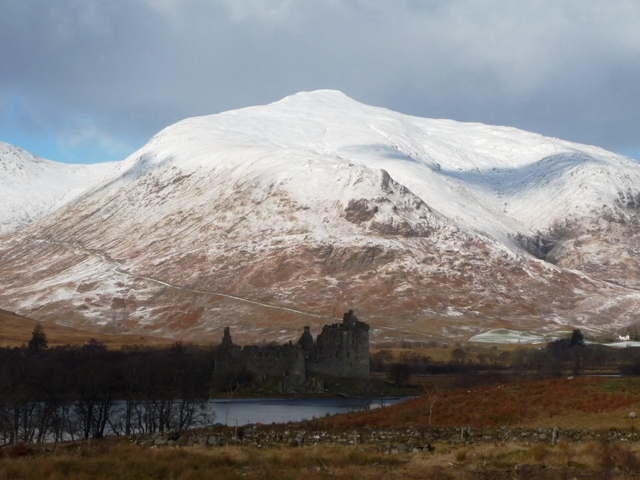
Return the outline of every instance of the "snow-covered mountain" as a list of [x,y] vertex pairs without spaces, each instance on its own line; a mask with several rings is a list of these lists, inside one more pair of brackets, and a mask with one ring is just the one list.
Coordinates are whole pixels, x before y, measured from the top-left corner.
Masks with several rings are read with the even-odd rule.
[[236,333],[292,336],[304,324],[320,325],[351,307],[374,326],[376,336],[450,336],[504,326],[542,330],[577,325],[592,328],[620,328],[638,321],[640,266],[637,261],[640,200],[640,164],[599,148],[553,139],[511,128],[417,118],[361,104],[334,90],[295,94],[273,104],[187,119],[161,131],[144,147],[116,166],[100,184],[39,221],[3,239],[0,254],[0,306],[34,317],[112,330],[147,331],[180,337],[217,335],[223,325],[232,325]]
[[101,179],[113,168],[114,164],[78,165],[63,164],[42,159],[14,146],[0,142],[0,235],[10,232],[43,216],[81,193]]

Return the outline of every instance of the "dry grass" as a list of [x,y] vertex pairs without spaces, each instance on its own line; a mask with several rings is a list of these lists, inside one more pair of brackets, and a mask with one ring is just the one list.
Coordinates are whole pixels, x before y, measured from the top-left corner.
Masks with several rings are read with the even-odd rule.
[[519,349],[534,349],[539,345],[506,344],[492,345],[464,342],[448,342],[446,348],[439,346],[430,346],[422,345],[419,341],[405,342],[414,347],[406,348],[401,347],[399,342],[397,345],[386,347],[375,346],[370,349],[372,355],[382,350],[391,352],[395,361],[402,361],[402,355],[416,355],[422,357],[430,357],[432,361],[441,362],[446,362],[451,361],[453,351],[458,348],[463,348],[466,352],[470,361],[479,362],[480,356],[484,356],[487,361],[490,356],[497,357],[504,352],[511,353]]
[[0,458],[0,479],[25,478],[35,478],[44,480],[81,479],[166,479],[185,480],[213,478],[220,479],[251,478],[271,479],[324,478],[328,476],[335,478],[382,478],[380,474],[392,474],[403,468],[408,459],[374,453],[359,452],[355,449],[341,448],[310,447],[296,450],[284,449],[263,450],[241,447],[170,449],[157,450],[128,445],[100,442],[98,447],[90,449],[83,447],[69,448],[45,455],[27,456],[16,459]]
[[[117,349],[124,345],[170,345],[174,340],[156,337],[133,335],[124,335],[104,333],[98,331],[84,330],[42,322],[43,327],[50,347],[70,344],[75,345],[81,345],[86,343],[92,338],[103,343],[109,348]],[[38,322],[32,319],[9,312],[0,309],[0,347],[6,348],[20,346],[29,342],[33,328]]]
[[260,449],[248,447],[230,446],[219,448],[148,449],[119,442],[103,441],[97,443],[90,449],[85,446],[66,446],[49,453],[13,458],[5,456],[0,459],[0,480],[34,478],[45,480],[132,479],[168,479],[183,480],[215,478],[220,479],[254,478],[283,480],[304,478],[371,479],[403,478],[414,479],[424,478],[461,479],[492,478],[533,478],[550,479],[573,478],[636,478],[640,470],[640,445],[591,443],[577,444],[561,443],[555,446],[541,445],[530,447],[520,444],[464,446],[437,444],[435,454],[428,453],[385,455],[375,451],[342,446],[326,446]]
[[[512,443],[504,445],[486,444],[473,447],[464,447],[455,451],[455,460],[450,463],[458,469],[479,471],[491,469],[495,472],[509,472],[510,476],[502,478],[532,478],[526,472],[536,466],[547,471],[545,475],[538,471],[536,478],[609,478],[614,475],[618,478],[636,478],[640,470],[640,445],[627,445],[619,443],[609,444],[596,442],[576,443],[561,442],[557,445],[537,444],[531,447],[522,444]],[[432,462],[438,462],[436,454]]]
[[[640,412],[640,379],[577,378],[573,380],[559,379],[480,387],[470,390],[442,391],[433,409],[432,424],[439,426],[469,426],[480,427],[503,426],[579,428],[627,428],[634,426],[628,416],[629,411]],[[316,428],[350,428],[373,426],[388,428],[427,425],[429,415],[428,398],[423,396],[395,406],[356,414],[319,419],[312,422]]]

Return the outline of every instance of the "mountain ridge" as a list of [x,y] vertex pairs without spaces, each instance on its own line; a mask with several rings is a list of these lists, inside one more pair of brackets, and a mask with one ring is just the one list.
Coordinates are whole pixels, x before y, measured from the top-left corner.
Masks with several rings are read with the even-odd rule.
[[464,336],[494,327],[509,326],[547,330],[577,325],[597,330],[626,328],[638,321],[640,265],[636,262],[640,167],[629,159],[603,150],[504,127],[417,118],[361,104],[338,92],[321,91],[294,95],[273,104],[184,120],[162,130],[143,147],[111,170],[105,180],[34,224],[3,238],[0,254],[4,293],[0,294],[0,306],[52,321],[96,325],[116,331],[145,331],[182,338],[218,334],[222,326],[229,323],[240,336],[270,332],[285,338],[304,325],[355,307],[373,327],[374,340],[402,331],[419,336]]

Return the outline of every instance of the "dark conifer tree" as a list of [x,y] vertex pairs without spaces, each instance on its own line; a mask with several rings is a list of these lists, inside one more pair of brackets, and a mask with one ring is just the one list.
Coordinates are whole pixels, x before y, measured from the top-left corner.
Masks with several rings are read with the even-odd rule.
[[581,345],[579,346],[584,346],[585,344],[584,336],[582,332],[578,329],[577,328],[573,330],[570,340],[570,346]]
[[48,346],[48,342],[42,326],[39,322],[34,328],[32,332],[32,336],[28,344],[29,351],[36,353],[47,348]]

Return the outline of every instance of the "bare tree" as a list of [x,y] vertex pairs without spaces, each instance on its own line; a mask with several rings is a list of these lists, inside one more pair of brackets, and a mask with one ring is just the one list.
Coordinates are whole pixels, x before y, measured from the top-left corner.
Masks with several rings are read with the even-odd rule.
[[422,386],[427,396],[429,407],[429,416],[428,423],[430,426],[432,419],[433,409],[435,404],[440,396],[440,392],[439,387],[436,386],[432,389],[426,386]]

